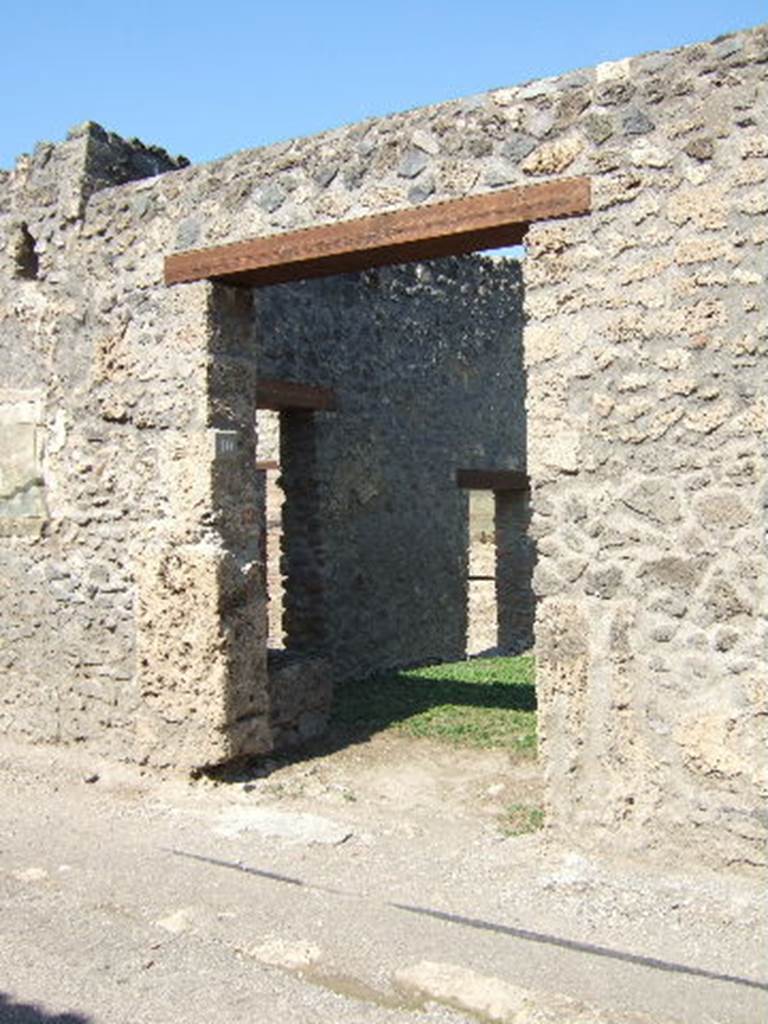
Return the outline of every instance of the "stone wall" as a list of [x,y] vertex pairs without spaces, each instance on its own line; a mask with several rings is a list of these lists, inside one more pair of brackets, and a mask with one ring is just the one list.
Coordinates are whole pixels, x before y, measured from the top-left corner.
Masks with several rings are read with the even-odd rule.
[[766,214],[768,210],[768,106],[766,102],[766,33],[762,31],[669,55],[657,55],[597,70],[590,93],[602,108],[588,124],[601,127],[594,153],[594,213],[587,219],[530,230],[526,279],[526,354],[529,377],[529,468],[534,480],[534,528],[540,559],[536,576],[541,746],[549,782],[549,814],[584,840],[620,833],[622,845],[648,852],[674,844],[714,861],[750,864],[764,860],[761,796],[766,784],[766,585],[765,518]]
[[[131,721],[136,708],[134,645],[135,635],[127,544],[130,523],[141,517],[142,507],[158,508],[162,501],[153,484],[154,454],[92,404],[92,388],[110,372],[108,338],[96,353],[84,329],[93,299],[91,283],[83,278],[79,239],[86,202],[106,171],[95,151],[118,142],[94,126],[83,126],[57,147],[42,143],[31,157],[21,158],[14,174],[0,174],[0,419],[2,462],[0,489],[0,620],[3,624],[0,645],[0,729],[38,740],[77,741],[108,731],[111,745],[119,754],[132,749]],[[128,153],[140,162],[150,151],[119,141],[121,181],[137,176]],[[176,166],[166,155],[153,151],[150,157],[154,173]],[[133,465],[130,475],[117,472],[127,461]]]
[[529,491],[501,491],[496,493],[494,504],[494,528],[496,563],[494,571],[496,592],[497,624],[497,644],[501,651],[521,652],[530,649],[534,643],[534,623],[536,607],[533,579],[537,557],[536,546],[531,535],[531,505]]
[[[128,295],[108,241],[118,229],[115,219],[89,230],[85,217],[89,198],[104,185],[179,166],[160,151],[127,142],[87,124],[58,146],[42,145],[0,181],[0,356],[2,360],[3,477],[0,504],[0,618],[2,622],[0,730],[38,741],[94,742],[116,754],[178,763],[215,760],[235,748],[222,734],[221,721],[234,716],[245,731],[243,708],[232,715],[225,676],[216,667],[222,640],[220,608],[206,600],[234,588],[216,536],[207,528],[212,503],[227,511],[227,482],[215,463],[216,431],[202,429],[223,414],[212,369],[219,318],[227,316],[222,296],[203,286],[189,291],[181,305],[169,294],[161,347],[152,352],[152,314],[140,289]],[[191,642],[205,634],[189,598],[184,616],[166,610],[163,590],[179,594],[190,579],[200,590],[200,618],[207,618],[208,646]],[[87,249],[103,246],[101,272],[94,275]],[[160,684],[162,664],[179,687]],[[207,706],[203,682],[213,693]],[[237,479],[237,502],[244,490]]]
[[533,529],[539,543],[537,636],[542,738],[550,825],[587,845],[745,866],[764,861],[765,674],[766,294],[765,288],[768,31],[763,27],[705,44],[636,58],[366,123],[126,184],[125,161],[112,177],[90,174],[88,152],[125,149],[93,129],[38,154],[0,182],[2,388],[44,390],[41,460],[47,518],[40,534],[18,532],[2,545],[3,695],[1,728],[41,739],[99,739],[117,751],[187,765],[268,747],[263,591],[258,589],[258,495],[249,483],[256,348],[248,302],[218,285],[163,286],[162,257],[172,251],[319,224],[566,175],[587,175],[592,181],[593,211],[583,218],[530,226],[525,259],[528,465],[533,484]]

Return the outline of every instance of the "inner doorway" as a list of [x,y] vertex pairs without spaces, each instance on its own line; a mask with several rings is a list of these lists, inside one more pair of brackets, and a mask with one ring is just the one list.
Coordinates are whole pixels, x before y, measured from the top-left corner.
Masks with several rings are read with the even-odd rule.
[[520,653],[532,648],[535,611],[535,597],[533,591],[533,571],[535,564],[535,546],[529,534],[530,500],[528,479],[524,473],[504,470],[460,470],[457,474],[457,484],[468,491],[467,657]]

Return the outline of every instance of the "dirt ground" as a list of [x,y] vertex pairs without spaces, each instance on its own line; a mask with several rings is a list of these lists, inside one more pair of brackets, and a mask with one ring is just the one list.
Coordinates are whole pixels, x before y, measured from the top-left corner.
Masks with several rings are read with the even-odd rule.
[[508,807],[540,804],[541,782],[534,762],[513,762],[502,752],[461,750],[381,733],[367,741],[285,764],[277,759],[247,771],[193,780],[108,762],[82,751],[0,744],[0,1021],[116,1024],[263,1021],[457,1024],[478,1019],[520,1024],[756,1024],[768,1018],[768,987],[765,983],[766,893],[759,880],[604,861],[553,845],[544,834],[510,835]]

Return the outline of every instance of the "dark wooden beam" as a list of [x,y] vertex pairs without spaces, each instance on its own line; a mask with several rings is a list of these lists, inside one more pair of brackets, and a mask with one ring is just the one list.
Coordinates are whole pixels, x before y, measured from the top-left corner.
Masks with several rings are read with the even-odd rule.
[[280,411],[293,409],[327,411],[336,410],[336,394],[330,389],[322,387],[280,380],[260,378],[257,383],[257,408]]
[[256,461],[256,469],[263,471],[271,471],[279,469],[279,463],[275,460],[267,460],[263,461]]
[[526,473],[515,470],[473,469],[459,469],[456,473],[456,482],[460,488],[499,491],[525,491],[530,489],[529,477]]
[[462,199],[452,200],[288,233],[170,255],[165,259],[165,283],[172,284],[208,279],[236,285],[259,286],[361,270],[377,266],[416,261],[521,243],[531,222],[589,213],[591,202],[590,179],[581,177],[520,186]]

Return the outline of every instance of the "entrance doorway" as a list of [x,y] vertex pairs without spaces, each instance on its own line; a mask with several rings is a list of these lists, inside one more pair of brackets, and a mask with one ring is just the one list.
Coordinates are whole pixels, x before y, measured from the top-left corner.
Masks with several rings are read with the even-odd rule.
[[[319,515],[308,509],[288,525],[291,497],[284,463],[281,467],[286,498],[282,533],[295,533],[313,557],[302,566],[303,586],[289,581],[284,593],[283,640],[289,648],[302,631],[291,624],[296,610],[308,651],[321,648],[324,678],[356,678],[404,665],[460,659],[466,654],[466,524],[455,510],[468,502],[456,486],[455,467],[482,464],[524,466],[525,442],[514,456],[500,451],[497,437],[472,436],[489,424],[508,437],[509,416],[524,409],[523,395],[508,385],[524,390],[520,272],[498,288],[482,258],[463,254],[522,243],[530,222],[587,213],[591,202],[588,179],[547,182],[315,228],[171,256],[166,261],[167,283],[202,280],[253,289],[259,328],[258,374],[269,381],[271,407],[281,412],[312,466],[294,493],[317,498]],[[493,576],[497,646],[511,644],[515,618],[501,614],[512,588],[526,590],[526,583],[506,585],[506,560],[526,548],[523,542],[507,543],[504,534],[526,518],[527,500],[497,494],[511,489],[499,482],[481,485],[493,494],[494,569],[476,574]],[[339,387],[341,416],[321,427],[315,408],[300,401],[302,386],[320,390]],[[409,333],[390,348],[387,325],[403,327],[404,296],[425,298],[421,311],[405,324]],[[290,722],[303,717],[302,706],[314,691],[314,682],[296,677]],[[379,297],[360,322],[356,297],[361,289]],[[501,334],[480,336],[479,324],[487,314],[498,317]],[[468,276],[441,306],[445,281],[468,270]],[[280,325],[297,325],[293,344],[286,344]],[[502,363],[512,352],[520,367],[517,375]],[[501,321],[506,312],[516,322],[511,335]],[[334,548],[325,563],[324,530]],[[428,305],[429,341],[422,323]],[[287,579],[284,552],[279,569]]]

